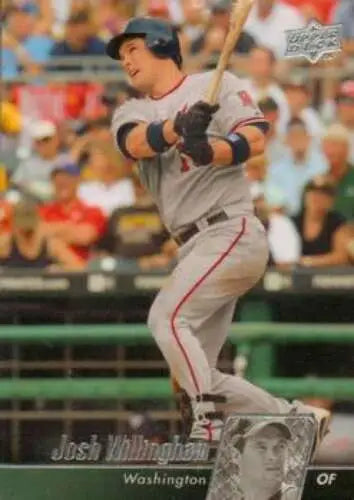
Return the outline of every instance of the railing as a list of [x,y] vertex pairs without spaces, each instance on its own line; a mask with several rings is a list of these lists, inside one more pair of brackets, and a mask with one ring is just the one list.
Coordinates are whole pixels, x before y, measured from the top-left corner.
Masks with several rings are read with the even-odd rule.
[[[354,397],[354,379],[332,378],[319,379],[277,378],[272,376],[273,364],[272,344],[294,342],[300,343],[315,342],[338,343],[354,343],[354,325],[333,324],[329,325],[309,324],[239,323],[232,326],[229,338],[230,343],[238,346],[238,353],[234,365],[242,368],[248,379],[273,392],[284,397],[319,396],[344,399]],[[110,398],[133,399],[169,399],[172,393],[169,381],[164,378],[77,378],[22,379],[17,376],[0,380],[0,399],[33,399],[37,398],[52,399],[103,399]],[[129,346],[134,345],[140,346],[153,344],[153,339],[145,325],[79,325],[71,326],[62,326],[4,326],[0,328],[0,343],[51,344],[108,344]]]
[[[131,407],[126,405],[136,401],[138,409],[149,403],[151,418],[169,422],[169,431],[172,435],[178,432],[178,419],[170,380],[167,376],[167,365],[162,361],[153,361],[159,365],[151,365],[151,360],[138,362],[133,366],[143,371],[144,363],[156,370],[157,366],[165,370],[157,376],[127,376],[124,348],[154,345],[154,340],[145,325],[112,325],[0,326],[0,346],[11,346],[6,355],[14,358],[0,363],[2,375],[0,382],[0,420],[10,422],[10,445],[12,461],[20,461],[20,447],[21,421],[63,421],[63,431],[70,436],[73,423],[79,421],[114,421],[118,432],[131,415]],[[248,379],[276,395],[288,398],[295,398],[313,396],[329,398],[335,400],[354,400],[354,378],[294,378],[273,376],[274,363],[272,350],[274,344],[316,342],[354,344],[354,325],[344,324],[315,324],[253,323],[241,322],[232,326],[229,338],[230,346],[238,346],[234,366],[243,370]],[[75,374],[76,363],[90,363],[90,361],[75,361],[69,355],[74,346],[109,345],[120,355],[116,361],[91,361],[94,367],[106,368],[105,363],[111,368],[115,366],[114,376],[83,377]],[[21,360],[19,353],[23,346],[64,347],[64,361],[37,360],[33,362]],[[51,364],[62,370],[61,378],[51,376],[28,378],[22,377],[22,370],[28,371],[30,363],[35,363],[35,369],[42,367],[47,371]],[[61,401],[61,405],[52,408],[49,401]],[[8,363],[6,370],[3,363]],[[80,400],[85,406],[81,407]]]

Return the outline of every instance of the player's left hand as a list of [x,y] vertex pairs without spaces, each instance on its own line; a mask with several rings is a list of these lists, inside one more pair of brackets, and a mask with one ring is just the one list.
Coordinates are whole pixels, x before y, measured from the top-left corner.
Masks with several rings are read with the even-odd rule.
[[198,135],[204,135],[212,119],[214,113],[219,109],[219,104],[211,105],[202,101],[198,101],[187,110],[189,111],[182,111],[178,112],[174,121],[174,130],[179,136]]
[[178,148],[181,153],[186,155],[190,157],[196,166],[204,166],[208,165],[212,163],[214,154],[212,147],[209,143],[206,134],[198,136],[188,136],[184,137],[184,141],[179,144]]

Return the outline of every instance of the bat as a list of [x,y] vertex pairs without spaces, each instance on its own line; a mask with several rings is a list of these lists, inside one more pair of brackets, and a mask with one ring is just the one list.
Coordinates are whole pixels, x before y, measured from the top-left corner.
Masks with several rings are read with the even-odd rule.
[[254,0],[235,0],[231,10],[230,26],[219,58],[218,63],[209,86],[204,100],[209,104],[212,105],[216,104],[220,88],[222,76],[228,64],[231,55],[238,40],[244,24],[254,3]]

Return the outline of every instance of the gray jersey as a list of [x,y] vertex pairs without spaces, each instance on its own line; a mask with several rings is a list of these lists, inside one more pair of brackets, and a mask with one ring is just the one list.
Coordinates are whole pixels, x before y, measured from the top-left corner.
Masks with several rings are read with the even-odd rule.
[[[212,165],[208,166],[196,167],[189,158],[182,158],[177,148],[173,146],[168,151],[153,158],[139,161],[139,168],[141,180],[151,193],[158,207],[165,225],[172,234],[177,233],[206,215],[211,215],[223,209],[231,216],[246,215],[254,212],[248,184],[242,166],[224,166],[216,168]],[[146,98],[129,100],[115,111],[112,127],[114,138],[122,125],[132,122],[149,122],[169,119],[173,120],[179,110],[186,109],[204,97],[212,76],[211,71],[187,76],[175,89],[159,99]],[[223,77],[219,100],[220,109],[216,112],[207,132],[212,136],[224,136],[235,130],[240,126],[263,120],[263,115],[248,95],[241,80],[227,71]]]

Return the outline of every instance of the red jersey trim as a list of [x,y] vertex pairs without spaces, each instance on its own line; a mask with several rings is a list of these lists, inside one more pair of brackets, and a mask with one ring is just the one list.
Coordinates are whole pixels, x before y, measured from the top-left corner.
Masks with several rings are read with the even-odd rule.
[[176,307],[171,317],[170,324],[172,332],[177,344],[181,351],[188,367],[197,393],[200,394],[200,387],[191,361],[186,350],[181,341],[175,323],[176,318],[181,308],[211,273],[218,267],[231,251],[238,243],[244,234],[246,229],[246,218],[242,218],[242,226],[240,231],[225,251],[212,265],[182,298]]
[[171,89],[167,92],[161,96],[157,97],[150,96],[151,99],[154,100],[158,100],[162,99],[172,93],[180,87],[187,77],[189,75],[184,75],[178,83]]
[[255,118],[251,118],[242,120],[234,125],[231,129],[229,133],[231,133],[235,131],[242,126],[251,125],[254,123],[258,123],[267,122],[267,120],[265,119],[254,117]]

